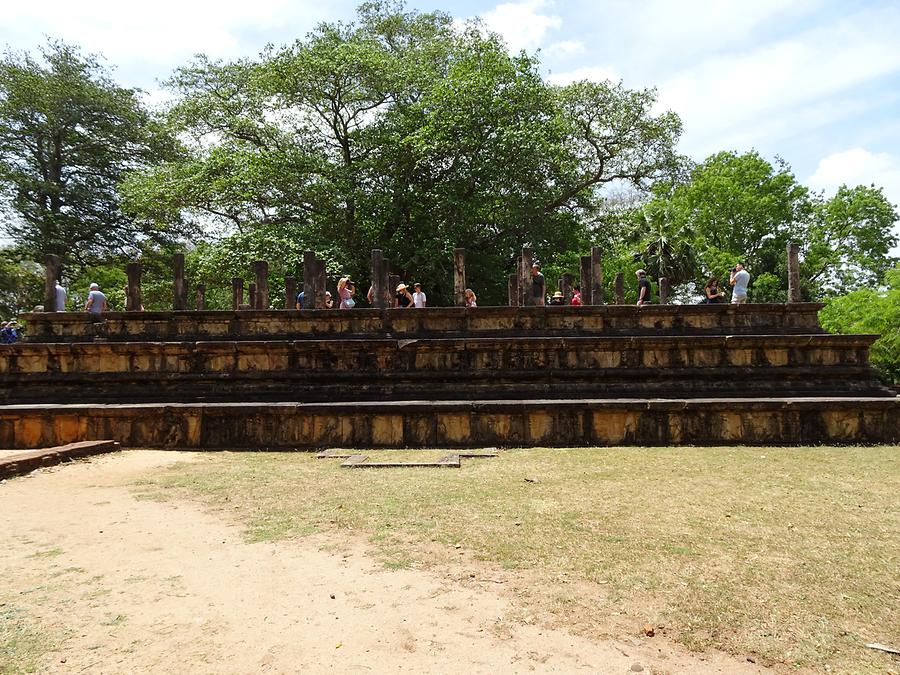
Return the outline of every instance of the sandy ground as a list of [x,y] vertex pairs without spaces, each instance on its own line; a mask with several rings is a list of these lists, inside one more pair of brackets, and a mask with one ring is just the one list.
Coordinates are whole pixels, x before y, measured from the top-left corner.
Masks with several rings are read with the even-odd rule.
[[595,641],[515,620],[514,600],[503,596],[494,580],[466,579],[418,570],[386,570],[371,559],[362,540],[336,542],[321,538],[275,543],[245,543],[239,528],[187,501],[162,503],[136,499],[128,485],[154,469],[195,456],[158,451],[129,451],[46,469],[0,483],[0,570],[0,600],[40,628],[57,647],[42,658],[40,672],[140,673],[144,672],[215,673],[376,672],[457,673],[617,673],[645,672],[762,673],[755,665],[720,654],[690,655],[662,637]]

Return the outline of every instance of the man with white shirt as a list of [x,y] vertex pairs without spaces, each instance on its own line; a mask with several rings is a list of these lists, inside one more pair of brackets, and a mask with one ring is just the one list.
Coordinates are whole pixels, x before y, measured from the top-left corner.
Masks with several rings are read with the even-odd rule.
[[56,309],[57,312],[67,311],[66,310],[67,293],[64,287],[62,287],[60,281],[57,281],[55,287]]
[[748,297],[748,287],[750,280],[750,274],[745,270],[743,262],[738,262],[731,271],[730,276],[730,283],[733,287],[731,304],[746,304]]
[[415,292],[413,294],[413,304],[415,308],[426,308],[427,298],[423,291],[420,283],[415,283],[414,288]]

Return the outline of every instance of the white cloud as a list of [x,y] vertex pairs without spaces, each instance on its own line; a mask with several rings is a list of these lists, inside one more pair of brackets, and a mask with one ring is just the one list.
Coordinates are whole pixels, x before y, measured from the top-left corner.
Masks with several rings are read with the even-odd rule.
[[820,160],[815,171],[807,180],[807,184],[814,189],[832,193],[842,184],[850,186],[873,184],[877,187],[883,187],[887,197],[894,204],[900,203],[900,161],[887,153],[873,153],[864,148],[857,147],[828,155]]
[[561,41],[550,45],[545,51],[548,56],[555,57],[561,56],[566,57],[583,54],[587,52],[585,45],[580,41]]
[[[33,50],[49,36],[79,45],[87,52],[100,52],[112,63],[127,71],[167,75],[167,69],[184,63],[196,53],[206,53],[212,57],[229,59],[259,53],[268,36],[292,35],[299,38],[318,21],[331,17],[333,10],[311,0],[187,0],[156,0],[150,3],[115,0],[43,0],[39,2],[3,2],[4,24],[0,29],[0,40],[17,49]],[[152,77],[136,84],[148,86]],[[332,5],[347,5],[347,1],[339,0]]]
[[[703,137],[707,149],[722,149],[722,140],[736,136],[769,141],[787,137],[823,121],[834,122],[841,107],[828,104],[822,110],[822,103],[869,82],[900,71],[900,51],[896,47],[896,36],[900,31],[900,12],[888,11],[880,15],[862,13],[750,51],[724,56],[713,56],[694,66],[678,73],[660,86],[660,107],[676,110],[685,121],[686,135],[696,134]],[[845,104],[845,111],[859,110],[859,106]],[[812,114],[798,114],[805,110]]]
[[587,80],[598,82],[602,82],[606,80],[616,82],[620,79],[617,73],[611,68],[599,66],[593,67],[588,66],[576,69],[572,71],[560,73],[552,73],[545,78],[552,84],[564,86],[576,81]]
[[548,30],[561,28],[562,22],[559,16],[542,14],[540,10],[553,5],[549,0],[525,0],[521,2],[503,3],[482,15],[482,19],[487,27],[503,36],[511,51],[516,52],[522,49],[533,50],[542,44],[545,35]]

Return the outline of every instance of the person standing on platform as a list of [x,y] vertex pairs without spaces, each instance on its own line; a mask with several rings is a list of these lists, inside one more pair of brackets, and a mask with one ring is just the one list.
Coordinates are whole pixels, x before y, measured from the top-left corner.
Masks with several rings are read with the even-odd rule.
[[61,285],[60,281],[57,281],[55,287],[56,307],[56,311],[59,312],[66,311],[67,292],[66,292],[65,288]]
[[544,306],[546,302],[545,297],[546,291],[544,275],[540,272],[541,268],[539,264],[535,263],[532,267],[531,273],[532,277],[532,294],[533,304],[537,306]]
[[413,304],[415,308],[425,308],[427,303],[427,299],[426,294],[422,291],[422,287],[420,283],[415,283],[414,288],[415,292],[413,294]]
[[101,314],[104,312],[108,311],[108,303],[106,295],[100,291],[99,285],[96,283],[91,283],[89,289],[89,294],[85,306],[85,310],[92,314]]
[[348,287],[349,281],[348,277],[344,277],[339,280],[337,287],[337,291],[340,302],[339,309],[352,309],[355,305],[352,292]]
[[573,293],[572,298],[570,302],[571,306],[583,306],[582,297],[580,286],[576,285],[573,289]]
[[471,288],[467,288],[464,292],[465,303],[465,307],[469,308],[473,308],[477,307],[477,298],[474,292]]
[[733,287],[731,304],[746,304],[748,299],[748,287],[750,280],[750,275],[745,269],[743,262],[738,262],[731,271],[729,282]]
[[652,300],[652,287],[645,270],[641,269],[636,271],[636,275],[638,280],[638,295],[637,306],[641,306],[651,304]]
[[413,297],[409,292],[408,288],[404,283],[400,283],[396,288],[395,303],[395,308],[408,308],[414,305],[414,301]]

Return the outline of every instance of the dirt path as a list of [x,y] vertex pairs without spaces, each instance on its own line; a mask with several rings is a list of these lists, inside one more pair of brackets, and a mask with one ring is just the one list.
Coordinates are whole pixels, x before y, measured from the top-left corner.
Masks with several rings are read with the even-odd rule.
[[646,672],[760,672],[752,665],[717,654],[701,659],[657,638],[643,642],[591,641],[559,631],[513,621],[511,603],[492,588],[491,582],[464,584],[420,570],[385,570],[372,561],[361,542],[342,543],[340,553],[322,549],[323,539],[246,544],[239,529],[186,502],[165,503],[137,500],[127,486],[150,471],[193,455],[151,451],[131,451],[44,470],[0,484],[0,530],[5,545],[0,548],[0,599],[37,625],[57,647],[41,661],[39,671],[74,673],[201,672],[205,673],[384,672],[498,673],[513,672],[634,672],[640,663]]

